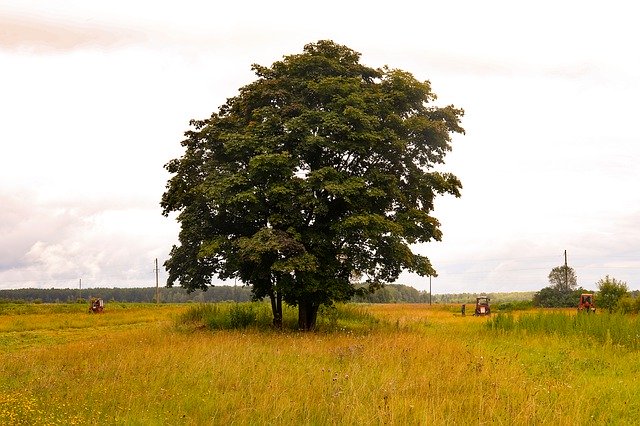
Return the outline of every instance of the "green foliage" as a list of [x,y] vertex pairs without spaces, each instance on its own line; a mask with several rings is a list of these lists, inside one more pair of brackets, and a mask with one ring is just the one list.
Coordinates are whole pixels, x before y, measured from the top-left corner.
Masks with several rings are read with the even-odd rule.
[[[272,327],[270,311],[268,305],[262,302],[240,303],[226,303],[215,303],[197,304],[192,306],[177,318],[175,323],[178,328],[188,327],[205,328],[213,330],[236,329],[243,329],[249,327],[261,329],[268,329]],[[318,331],[346,331],[369,330],[381,322],[362,307],[349,304],[336,304],[332,306],[323,306],[318,313],[317,327]],[[285,329],[297,330],[298,326],[295,309],[287,305],[283,311],[283,325]]]
[[606,309],[610,312],[613,312],[618,306],[619,301],[628,293],[628,287],[625,282],[617,280],[615,278],[606,276],[597,282],[598,289],[599,289],[597,297],[598,303],[602,308]]
[[183,324],[208,323],[207,318],[213,318],[221,316],[221,306],[218,304],[198,304],[191,307],[177,318],[177,324]]
[[33,303],[5,303],[0,305],[0,315],[19,315],[42,314],[65,313],[84,313],[88,311],[88,304],[79,305],[75,303],[55,304]]
[[[212,330],[225,329],[240,329],[249,327],[266,328],[270,327],[270,312],[268,306],[263,303],[233,303],[224,302],[220,303],[207,303],[197,304],[191,307],[177,318],[176,325],[180,327],[187,325],[199,327],[205,327]],[[289,322],[292,325],[295,319],[292,312],[288,312]]]
[[487,322],[486,326],[491,330],[507,332],[518,332],[544,334],[551,334],[566,337],[575,337],[584,342],[590,342],[600,344],[612,344],[624,346],[635,350],[640,349],[640,318],[614,314],[569,315],[561,312],[539,312],[535,314],[523,314],[516,318],[509,314],[500,313]]
[[498,313],[497,315],[492,316],[490,320],[486,324],[487,327],[492,330],[505,331],[513,331],[517,326],[516,320],[515,320],[513,315],[509,314],[502,313]]
[[184,156],[165,165],[172,175],[162,199],[163,214],[177,212],[181,228],[178,246],[174,246],[166,263],[169,287],[177,282],[188,290],[205,289],[214,277],[227,278],[236,277],[251,286],[255,299],[271,298],[275,318],[282,301],[299,308],[300,324],[311,329],[319,306],[348,300],[357,292],[351,280],[354,274],[365,276],[372,290],[387,282],[393,282],[404,269],[432,277],[436,274],[428,259],[411,251],[411,244],[442,239],[438,220],[431,215],[437,194],[460,195],[461,182],[452,174],[433,170],[451,149],[451,133],[463,133],[460,123],[463,111],[452,106],[436,107],[431,104],[436,98],[429,83],[417,81],[412,75],[402,70],[369,68],[359,63],[360,54],[328,40],[306,45],[302,54],[287,56],[268,67],[253,65],[257,80],[243,88],[207,120],[192,121],[193,129],[186,133]]
[[518,311],[531,309],[533,306],[533,300],[523,300],[517,301],[505,302],[494,304],[493,308],[497,311],[504,312]]
[[[429,293],[426,291],[419,291],[413,287],[400,284],[388,284],[383,287],[378,289],[373,292],[362,292],[353,296],[352,301],[360,303],[429,303]],[[364,286],[360,288],[365,288]]]
[[579,301],[580,295],[587,291],[581,288],[571,291],[562,291],[555,287],[546,287],[535,293],[533,299],[533,305],[536,307],[552,308],[550,307],[577,307]]
[[358,330],[369,330],[377,326],[381,322],[375,316],[360,306],[356,306],[351,304],[343,304],[342,303],[329,306],[322,306],[319,311],[318,326],[320,330],[329,331],[340,331],[347,330],[351,331]]
[[[208,287],[206,291],[200,290],[189,292],[181,288],[159,288],[161,303],[210,302],[231,301],[242,302],[251,301],[251,290],[245,286],[223,286]],[[46,303],[69,303],[88,304],[86,299],[77,297],[78,289],[45,289],[27,288],[21,289],[0,290],[0,303],[32,303],[35,299],[39,299]],[[155,288],[151,287],[125,288],[113,288],[83,289],[84,294],[91,293],[99,296],[107,301],[111,301],[135,303],[144,303],[155,302]]]
[[[446,294],[434,294],[430,296],[428,291],[420,291],[413,287],[401,284],[387,284],[373,292],[362,292],[355,295],[350,301],[360,303],[429,303],[430,301],[435,304],[438,303],[453,304],[466,303],[475,303],[476,297],[480,294],[472,293]],[[502,310],[523,310],[532,307],[533,292],[512,292],[510,293],[490,293],[486,294],[491,300],[493,305]]]
[[617,306],[617,311],[623,314],[636,314],[640,313],[640,297],[631,297],[630,295],[626,295],[619,299]]
[[256,323],[257,313],[254,308],[254,304],[239,304],[235,303],[237,304],[232,305],[229,311],[230,324],[231,328],[245,328]]
[[[508,293],[482,293],[482,295],[488,296],[493,304],[510,302],[531,301],[534,295],[534,292],[510,292]],[[467,303],[465,304],[475,303],[477,297],[481,295],[477,293],[458,293],[454,294],[433,294],[433,303]]]
[[569,293],[575,290],[577,286],[577,277],[574,269],[568,266],[562,265],[563,266],[554,267],[549,274],[549,282],[551,287],[561,292]]
[[533,300],[533,305],[537,307],[576,307],[581,293],[586,292],[581,287],[576,289],[577,283],[577,278],[574,269],[563,264],[562,266],[554,267],[549,274],[549,280],[550,286],[546,287],[535,293]]

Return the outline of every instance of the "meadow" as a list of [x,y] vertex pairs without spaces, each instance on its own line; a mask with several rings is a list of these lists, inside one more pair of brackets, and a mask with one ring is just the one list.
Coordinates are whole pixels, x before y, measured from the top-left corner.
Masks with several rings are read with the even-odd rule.
[[[107,304],[104,314],[88,314],[86,305],[0,305],[0,424],[125,424],[129,425],[290,424],[582,424],[586,423],[633,424],[640,418],[640,367],[636,342],[639,336],[616,341],[614,329],[601,340],[594,331],[599,327],[617,327],[629,320],[626,334],[635,332],[634,319],[615,318],[607,323],[599,312],[592,320],[604,324],[589,331],[570,311],[530,311],[490,317],[459,316],[459,306],[414,304],[344,305],[321,313],[318,332],[276,331],[262,325],[231,329],[222,323],[202,322],[203,312],[237,309],[224,303],[215,308],[186,304]],[[252,318],[261,318],[263,307],[248,308]]]

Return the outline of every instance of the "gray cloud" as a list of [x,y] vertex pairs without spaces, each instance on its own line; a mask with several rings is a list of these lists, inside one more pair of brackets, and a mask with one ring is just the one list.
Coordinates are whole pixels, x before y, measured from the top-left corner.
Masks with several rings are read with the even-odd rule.
[[[593,24],[615,15],[616,25],[599,34],[588,21],[577,22],[571,6],[559,11],[556,1],[523,15],[516,5],[508,13],[477,20],[478,13],[457,14],[457,6],[446,2],[427,6],[431,15],[454,18],[431,20],[427,29],[422,12],[407,16],[403,8],[385,10],[346,5],[347,10],[365,17],[353,22],[349,13],[335,14],[330,6],[311,16],[297,2],[281,11],[264,2],[248,10],[239,3],[204,6],[198,3],[101,2],[15,4],[9,15],[0,8],[0,56],[3,61],[3,114],[0,182],[12,192],[0,192],[0,287],[76,285],[80,275],[88,285],[134,285],[151,278],[152,259],[158,257],[161,263],[177,234],[176,223],[160,216],[158,201],[167,177],[161,165],[180,154],[178,142],[189,118],[204,118],[239,87],[254,78],[248,67],[253,61],[266,65],[314,40],[329,37],[363,52],[363,63],[373,66],[389,64],[431,81],[442,102],[464,107],[467,135],[458,139],[445,168],[462,178],[464,196],[436,215],[443,222],[444,242],[423,247],[441,275],[434,280],[434,292],[537,290],[546,284],[549,270],[562,262],[563,249],[569,250],[569,263],[577,267],[579,284],[590,285],[607,272],[638,288],[639,283],[623,276],[640,256],[640,213],[620,214],[637,209],[638,153],[634,128],[638,62],[632,52],[637,29],[631,12],[618,26],[619,11],[592,8]],[[485,12],[487,5],[470,2],[470,11]],[[540,22],[549,15],[555,24],[540,31]],[[429,281],[422,278],[410,281],[424,290]],[[31,188],[32,194],[21,194],[19,187]]]
[[26,257],[33,245],[40,241],[49,241],[67,237],[73,230],[84,227],[84,220],[71,210],[56,208],[47,208],[38,204],[31,194],[20,193],[0,192],[0,203],[3,207],[0,211],[0,233],[2,241],[0,248],[0,271],[5,271],[11,269],[28,265],[29,261]]
[[[548,285],[548,275],[552,268],[564,264],[564,250],[568,250],[568,265],[574,268],[578,277],[578,285],[588,289],[596,289],[596,282],[607,274],[628,283],[630,289],[640,289],[640,210],[615,216],[608,215],[586,228],[527,235],[523,233],[512,235],[510,241],[498,241],[478,235],[473,241],[467,236],[453,235],[449,241],[446,236],[444,242],[425,246],[430,249],[432,262],[440,275],[432,280],[434,293],[536,291]],[[405,273],[399,281],[424,290],[428,289],[428,278]],[[423,252],[429,256],[429,249]]]
[[63,203],[44,203],[29,194],[3,191],[0,195],[0,203],[3,207],[0,212],[0,288],[35,287],[67,287],[76,285],[81,277],[86,286],[153,285],[152,267],[154,258],[165,259],[176,235],[175,222],[161,216],[159,207],[143,208],[129,206],[118,200],[104,200],[94,205],[70,199]]

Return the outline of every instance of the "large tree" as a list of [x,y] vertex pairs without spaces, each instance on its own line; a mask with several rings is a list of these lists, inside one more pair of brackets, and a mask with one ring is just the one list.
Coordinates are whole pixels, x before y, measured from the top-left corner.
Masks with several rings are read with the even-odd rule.
[[459,123],[464,111],[453,106],[438,107],[431,105],[436,98],[429,83],[418,81],[408,72],[389,68],[373,69],[360,64],[360,54],[331,40],[305,45],[303,53],[287,56],[269,66],[252,65],[258,79],[244,87],[206,120],[191,121],[192,129],[185,133],[183,157],[170,161],[165,168],[172,174],[161,202],[165,216],[174,211],[181,226],[178,246],[174,246],[165,265],[169,273],[168,287],[176,282],[188,289],[206,289],[215,275],[221,279],[238,278],[250,286],[256,299],[270,298],[276,327],[282,324],[282,301],[299,308],[299,327],[306,330],[314,328],[319,305],[347,300],[357,291],[351,277],[364,276],[370,290],[395,280],[403,269],[425,276],[437,274],[427,258],[412,252],[410,245],[441,239],[438,220],[431,215],[436,194],[460,195],[461,182],[452,174],[434,170],[451,148],[451,134],[464,132]]
[[551,287],[560,292],[569,293],[576,289],[577,285],[577,278],[574,268],[564,265],[553,268],[549,274],[548,278]]

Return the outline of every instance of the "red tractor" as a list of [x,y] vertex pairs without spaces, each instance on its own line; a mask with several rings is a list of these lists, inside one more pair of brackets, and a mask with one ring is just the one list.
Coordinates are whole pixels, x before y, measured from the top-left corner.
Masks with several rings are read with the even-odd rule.
[[102,313],[104,310],[104,303],[103,299],[100,298],[96,298],[92,297],[90,301],[90,304],[89,311],[93,313]]
[[489,304],[490,298],[486,296],[481,296],[476,298],[476,305],[475,309],[474,316],[479,316],[490,315],[490,306]]
[[588,294],[581,294],[580,297],[578,307],[578,312],[595,313],[596,311],[594,294],[586,293]]

